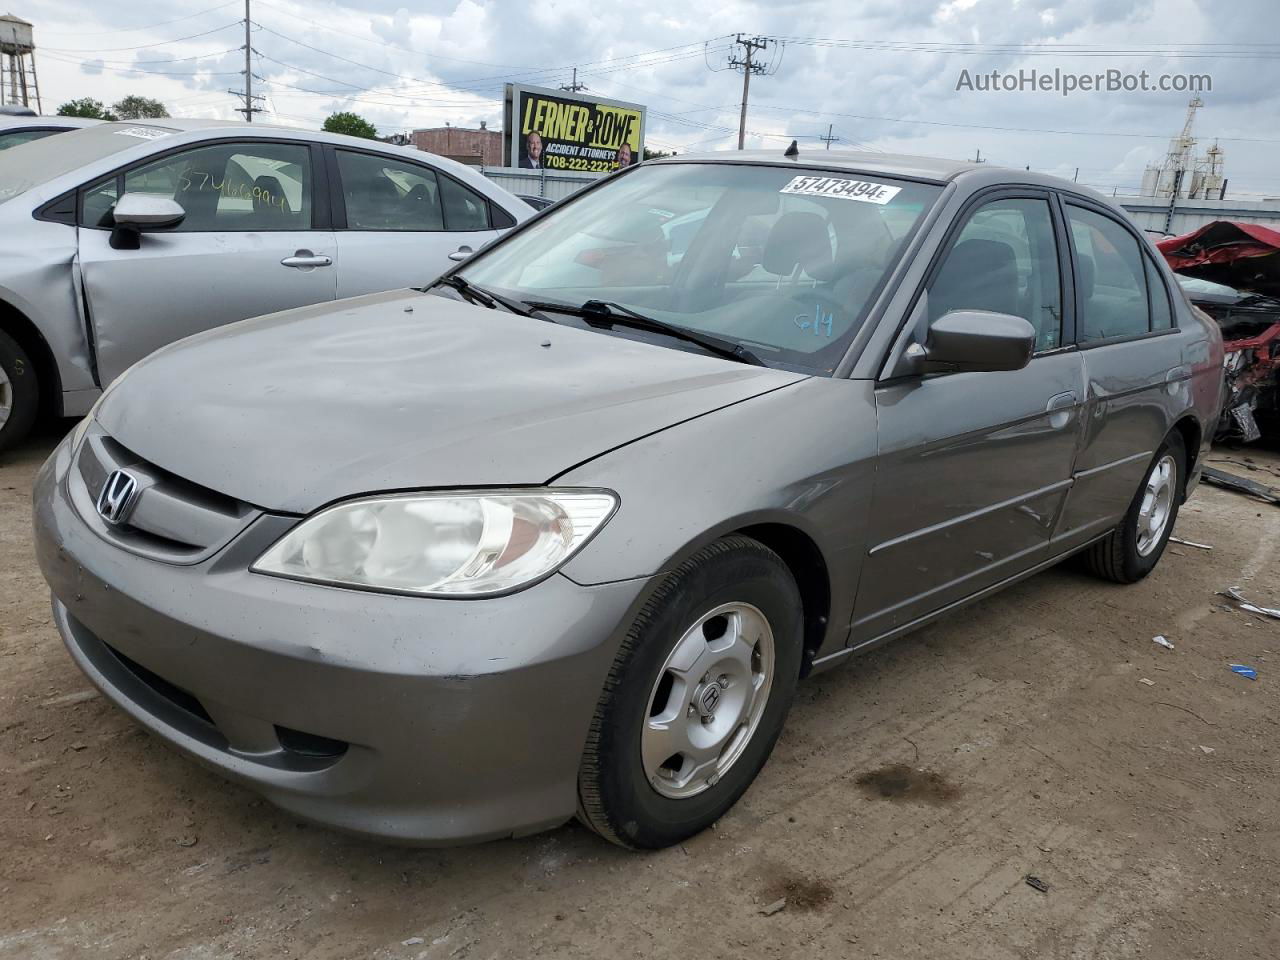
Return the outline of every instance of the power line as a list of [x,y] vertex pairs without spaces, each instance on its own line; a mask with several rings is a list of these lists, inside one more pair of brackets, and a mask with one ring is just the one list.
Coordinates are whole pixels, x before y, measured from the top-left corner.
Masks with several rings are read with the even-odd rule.
[[103,36],[129,32],[141,32],[199,17],[236,4],[239,0],[226,0],[222,4],[194,13],[172,19],[137,27],[126,27],[105,31],[81,33],[64,33],[60,31],[46,31],[54,36],[81,37]]
[[144,49],[178,43],[210,35],[242,24],[243,20],[236,20],[222,25],[222,26],[187,36],[150,43],[110,48],[68,48],[42,47],[41,51],[50,50],[60,53],[100,53]]

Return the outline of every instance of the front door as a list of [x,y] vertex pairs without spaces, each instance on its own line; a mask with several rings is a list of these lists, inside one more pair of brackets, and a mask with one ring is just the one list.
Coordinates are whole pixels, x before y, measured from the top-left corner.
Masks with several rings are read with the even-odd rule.
[[852,640],[858,646],[1031,567],[1047,555],[1049,539],[1070,485],[1084,395],[1083,369],[1079,353],[1064,344],[1062,269],[1055,216],[1047,195],[1017,195],[990,199],[970,214],[935,272],[926,292],[929,323],[956,308],[985,310],[1025,317],[1037,330],[1037,352],[1025,369],[1009,372],[968,372],[910,377],[884,383],[876,390],[879,452],[868,539],[869,549],[860,582]]
[[[333,299],[336,293],[333,231],[313,228],[313,152],[308,144],[246,141],[195,147],[112,176],[85,189],[81,205],[78,259],[93,333],[98,382],[103,388],[137,360],[173,341],[237,320]],[[121,193],[141,193],[175,199],[187,213],[178,227],[143,233],[137,250],[111,247],[111,210]]]

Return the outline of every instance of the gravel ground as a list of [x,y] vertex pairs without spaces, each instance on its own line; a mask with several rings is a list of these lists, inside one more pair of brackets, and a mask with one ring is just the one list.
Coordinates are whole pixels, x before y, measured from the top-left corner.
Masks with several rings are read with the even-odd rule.
[[[575,824],[526,839],[444,851],[390,848],[304,825],[192,764],[141,731],[95,692],[64,653],[49,618],[47,593],[34,561],[28,520],[31,477],[57,438],[48,433],[0,462],[0,958],[293,958],[686,957],[1083,958],[1276,958],[1280,949],[1280,624],[1241,612],[1215,592],[1235,584],[1257,602],[1280,606],[1280,510],[1239,495],[1203,487],[1184,510],[1176,535],[1214,546],[1212,551],[1173,545],[1152,577],[1134,587],[1115,587],[1060,567],[802,686],[786,732],[760,780],[718,827],[673,850],[640,856],[612,848]],[[1249,451],[1255,477],[1280,485],[1280,456]],[[1230,672],[1231,662],[1256,666],[1256,682]],[[1173,642],[1172,651],[1151,642],[1157,633]]]

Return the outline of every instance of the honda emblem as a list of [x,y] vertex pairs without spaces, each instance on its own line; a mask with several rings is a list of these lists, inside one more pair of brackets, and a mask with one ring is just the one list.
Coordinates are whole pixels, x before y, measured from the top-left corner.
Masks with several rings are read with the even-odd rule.
[[126,471],[116,470],[108,476],[97,499],[96,508],[100,516],[109,523],[117,525],[125,521],[133,505],[139,487],[137,479]]

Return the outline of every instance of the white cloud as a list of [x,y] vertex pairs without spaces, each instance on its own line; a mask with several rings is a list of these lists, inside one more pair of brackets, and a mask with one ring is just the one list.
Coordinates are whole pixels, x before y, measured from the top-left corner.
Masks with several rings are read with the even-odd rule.
[[[648,105],[650,141],[664,147],[728,148],[736,143],[740,75],[707,70],[701,43],[741,31],[790,38],[777,74],[753,80],[748,143],[781,150],[793,135],[808,149],[830,125],[843,141],[889,151],[972,157],[977,148],[996,162],[1079,175],[1105,187],[1137,185],[1143,163],[1158,156],[1182,122],[1187,94],[957,93],[958,73],[1027,68],[1211,73],[1214,85],[1196,126],[1203,138],[1222,137],[1231,189],[1275,194],[1280,185],[1272,160],[1277,144],[1227,138],[1280,139],[1280,62],[1242,57],[1247,43],[1278,33],[1280,5],[1271,0],[1237,0],[1226,17],[1215,0],[1129,0],[809,0],[787,3],[729,0],[712,9],[680,0],[623,0],[601,5],[565,0],[313,0],[255,1],[255,70],[279,122],[316,126],[332,109],[356,109],[386,131],[443,123],[500,125],[503,80],[561,85],[578,65],[579,79],[600,95]],[[242,36],[233,6],[153,29],[84,36],[173,19],[180,12],[161,0],[137,0],[125,14],[93,0],[44,0],[35,27],[42,85],[49,105],[88,94],[109,101],[134,92],[163,99],[176,113],[233,118],[236,101],[224,90],[240,86]],[[1069,44],[1082,55],[1015,52],[1024,44]],[[1162,55],[1172,45],[1215,55],[1186,60]],[[817,44],[794,38],[839,38],[856,44]],[[1220,47],[1186,48],[1190,44],[1237,44],[1231,57]],[[1107,51],[1137,49],[1155,52],[1101,57]],[[134,62],[148,73],[124,72]]]

